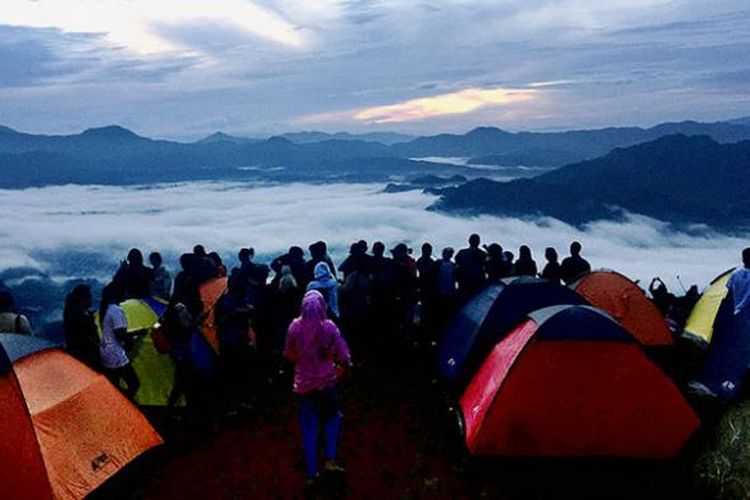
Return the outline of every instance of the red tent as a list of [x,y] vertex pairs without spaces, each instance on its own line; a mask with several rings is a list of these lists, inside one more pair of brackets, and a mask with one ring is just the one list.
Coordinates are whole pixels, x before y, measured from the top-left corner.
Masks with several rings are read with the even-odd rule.
[[601,270],[587,274],[571,286],[595,307],[603,310],[612,316],[632,335],[643,345],[656,346],[665,346],[673,344],[672,335],[667,325],[665,318],[635,283],[626,277],[616,272],[608,270]]
[[53,499],[76,500],[84,497],[144,451],[162,443],[161,439],[138,409],[102,376],[45,341],[25,335],[0,334],[0,482],[0,499]]
[[628,333],[606,314],[587,306],[555,306],[536,311],[497,344],[474,377],[460,399],[466,443],[470,452],[475,455],[548,456],[673,457],[700,424],[699,419],[670,379],[651,361]]

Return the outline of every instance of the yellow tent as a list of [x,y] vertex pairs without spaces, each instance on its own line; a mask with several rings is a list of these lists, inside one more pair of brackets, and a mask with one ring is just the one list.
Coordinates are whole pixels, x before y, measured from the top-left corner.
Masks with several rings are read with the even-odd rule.
[[[151,306],[147,301],[136,299],[130,299],[120,304],[127,318],[129,332],[134,332],[140,330],[147,330],[148,334],[139,336],[135,339],[134,346],[128,354],[132,365],[140,381],[140,387],[134,398],[137,404],[147,406],[166,406],[175,381],[175,367],[174,362],[168,354],[159,353],[154,346],[150,331],[160,318],[153,308],[159,305],[157,301]],[[184,400],[179,403],[184,405]]]
[[687,320],[684,331],[684,335],[705,344],[710,344],[713,334],[713,326],[720,306],[727,293],[726,285],[734,268],[720,275],[710,283],[697,303]]

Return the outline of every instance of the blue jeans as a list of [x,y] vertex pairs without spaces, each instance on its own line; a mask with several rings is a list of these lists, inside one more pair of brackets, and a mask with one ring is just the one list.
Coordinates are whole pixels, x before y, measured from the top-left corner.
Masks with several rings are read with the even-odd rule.
[[317,473],[318,467],[319,435],[322,425],[325,442],[325,458],[332,460],[336,458],[337,446],[341,428],[342,416],[336,389],[332,388],[319,391],[315,391],[299,396],[299,413],[300,423],[306,467],[307,478],[313,478]]

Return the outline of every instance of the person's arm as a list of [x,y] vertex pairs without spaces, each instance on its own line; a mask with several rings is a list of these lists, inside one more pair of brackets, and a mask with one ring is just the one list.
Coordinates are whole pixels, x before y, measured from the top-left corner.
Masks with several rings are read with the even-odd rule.
[[351,366],[351,356],[349,348],[338,328],[331,322],[333,337],[332,353],[334,361],[339,366],[347,368]]
[[295,339],[295,323],[293,322],[288,329],[287,336],[283,353],[284,358],[288,360],[293,362],[297,362],[299,358],[299,354],[297,351]]

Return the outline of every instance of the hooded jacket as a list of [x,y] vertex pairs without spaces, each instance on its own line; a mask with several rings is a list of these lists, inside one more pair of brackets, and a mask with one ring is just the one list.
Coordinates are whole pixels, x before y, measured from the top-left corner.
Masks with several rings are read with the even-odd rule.
[[284,356],[295,364],[293,391],[298,394],[304,394],[334,386],[337,380],[336,365],[347,366],[351,365],[349,349],[335,324],[327,319],[325,302],[321,293],[317,291],[308,291],[302,301],[300,317],[296,318],[289,327],[284,352]]
[[336,280],[333,276],[326,262],[319,262],[314,269],[314,280],[307,285],[307,291],[314,290],[321,292],[325,299],[329,311],[337,318],[340,316],[338,304],[338,284]]

